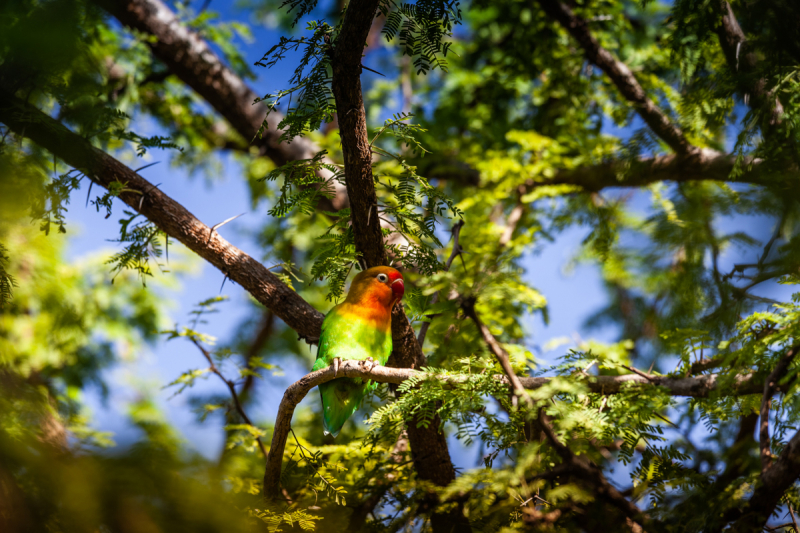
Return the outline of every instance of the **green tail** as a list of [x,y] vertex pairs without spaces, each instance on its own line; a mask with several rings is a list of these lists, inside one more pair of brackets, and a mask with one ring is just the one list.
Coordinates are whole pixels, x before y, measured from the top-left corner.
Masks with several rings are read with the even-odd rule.
[[341,429],[349,417],[356,412],[367,392],[369,385],[365,384],[361,378],[338,378],[319,385],[323,408],[323,422],[325,434],[330,434],[334,437],[338,436]]

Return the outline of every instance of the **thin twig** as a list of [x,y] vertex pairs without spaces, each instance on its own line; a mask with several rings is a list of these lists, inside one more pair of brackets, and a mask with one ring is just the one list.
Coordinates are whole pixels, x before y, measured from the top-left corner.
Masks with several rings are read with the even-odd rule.
[[[201,352],[208,362],[210,371],[219,377],[227,386],[234,402],[235,408],[246,424],[254,428],[258,429],[256,425],[252,423],[250,419],[247,415],[240,401],[233,382],[227,379],[221,372],[214,363],[210,353],[194,338],[190,337],[190,339]],[[268,454],[264,445],[259,436],[256,436],[255,439],[260,449],[266,461]]]
[[534,402],[526,392],[519,378],[515,373],[511,365],[509,354],[496,339],[485,324],[482,323],[475,309],[475,301],[473,297],[462,301],[462,308],[467,316],[471,318],[475,324],[489,349],[495,356],[512,386],[512,405],[517,408],[519,396],[523,398],[529,408],[533,408]]
[[624,368],[638,375],[639,375],[652,382],[656,382],[656,378],[633,367],[630,367],[626,365],[620,365]]

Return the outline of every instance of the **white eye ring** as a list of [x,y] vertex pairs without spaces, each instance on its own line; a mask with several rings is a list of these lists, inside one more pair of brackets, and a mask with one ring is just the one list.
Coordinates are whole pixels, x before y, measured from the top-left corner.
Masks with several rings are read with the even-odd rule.
[[383,283],[384,283],[388,281],[388,276],[386,275],[387,274],[381,273],[377,275],[378,282],[379,281]]

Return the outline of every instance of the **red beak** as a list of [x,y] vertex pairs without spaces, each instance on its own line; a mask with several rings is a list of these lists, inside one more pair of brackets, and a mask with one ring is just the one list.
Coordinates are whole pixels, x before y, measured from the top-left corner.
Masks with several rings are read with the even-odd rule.
[[391,288],[394,295],[395,301],[399,301],[403,297],[404,293],[404,282],[402,278],[396,280],[391,283]]

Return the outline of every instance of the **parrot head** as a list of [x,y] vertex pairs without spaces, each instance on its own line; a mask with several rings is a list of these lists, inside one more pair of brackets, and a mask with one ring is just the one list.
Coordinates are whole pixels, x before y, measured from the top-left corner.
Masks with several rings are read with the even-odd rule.
[[360,273],[354,278],[347,296],[346,301],[355,304],[363,304],[370,300],[390,310],[404,296],[404,282],[402,274],[393,267],[379,266],[371,268]]

